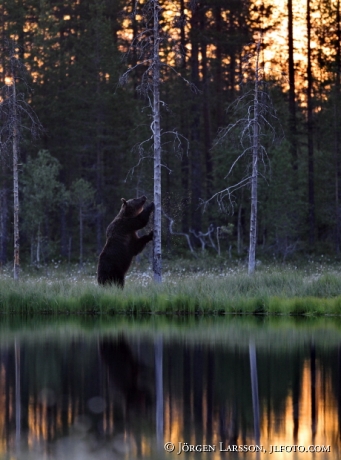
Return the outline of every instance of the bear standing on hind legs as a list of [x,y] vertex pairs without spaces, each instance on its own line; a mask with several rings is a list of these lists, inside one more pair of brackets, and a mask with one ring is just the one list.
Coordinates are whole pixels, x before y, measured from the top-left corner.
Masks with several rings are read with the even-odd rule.
[[152,202],[144,208],[143,207],[146,201],[146,196],[141,197],[128,200],[122,199],[122,204],[120,212],[110,224],[107,229],[106,234],[106,243],[99,257],[97,276],[98,282],[101,285],[114,283],[123,288],[125,275],[129,268],[133,257],[140,253],[149,241],[153,239],[153,231],[139,238],[136,232],[145,227],[148,223],[150,215],[154,210],[154,203]]

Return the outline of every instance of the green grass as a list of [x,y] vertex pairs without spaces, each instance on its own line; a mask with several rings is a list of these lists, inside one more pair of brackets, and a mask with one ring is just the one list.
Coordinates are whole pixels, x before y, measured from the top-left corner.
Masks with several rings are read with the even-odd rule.
[[164,271],[164,281],[161,286],[153,284],[151,270],[143,266],[135,266],[127,278],[124,291],[114,287],[100,287],[96,284],[94,267],[89,266],[81,271],[76,268],[66,270],[57,265],[36,273],[23,272],[20,282],[14,282],[6,272],[0,273],[0,311],[4,314],[78,314],[167,314],[188,315],[213,314],[312,315],[341,315],[341,275],[337,265],[322,263],[317,261],[298,268],[294,265],[262,264],[253,277],[247,276],[245,264],[227,262],[219,259],[189,261],[177,260],[167,264]]
[[154,342],[156,335],[160,334],[165,344],[174,341],[184,341],[188,343],[213,344],[223,344],[232,348],[247,349],[251,340],[259,348],[280,351],[311,345],[312,340],[317,347],[325,349],[337,347],[340,343],[341,325],[341,317],[304,317],[300,316],[248,315],[201,316],[195,315],[141,315],[137,318],[129,315],[100,315],[92,316],[88,315],[54,316],[40,315],[36,314],[31,316],[7,315],[0,315],[0,346],[8,346],[16,341],[22,344],[43,342],[67,344],[72,343],[76,340],[97,341],[102,337],[118,338],[123,335],[133,340],[145,339]]

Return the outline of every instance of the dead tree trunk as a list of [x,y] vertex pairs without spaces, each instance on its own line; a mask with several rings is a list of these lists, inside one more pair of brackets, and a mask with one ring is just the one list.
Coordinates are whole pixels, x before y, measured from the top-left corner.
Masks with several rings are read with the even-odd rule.
[[260,41],[258,41],[257,46],[255,78],[254,103],[253,137],[252,156],[251,192],[251,204],[250,227],[249,257],[248,268],[249,275],[253,274],[255,270],[255,258],[257,238],[257,217],[258,183],[258,167],[259,145],[259,104],[258,97],[259,75],[259,65]]
[[[138,90],[142,95],[147,97],[152,113],[152,120],[151,127],[153,143],[154,175],[154,200],[153,251],[153,267],[154,281],[158,283],[162,283],[162,263],[161,240],[161,215],[162,211],[161,196],[161,172],[162,168],[161,159],[161,137],[160,114],[160,76],[162,67],[175,69],[162,61],[160,54],[160,43],[165,42],[168,36],[167,31],[162,30],[162,37],[160,31],[162,24],[160,26],[160,16],[161,8],[158,0],[149,0],[142,3],[142,16],[141,18],[144,22],[144,30],[138,33],[134,39],[132,48],[139,52],[135,55],[138,62],[137,62],[121,76],[120,80],[121,84],[125,83],[129,74],[140,66],[146,67],[148,65],[147,69],[143,72]],[[188,85],[190,83],[183,77],[183,79]],[[177,132],[173,131],[174,136],[178,136]],[[191,84],[190,87],[196,87]],[[188,170],[188,163],[186,167]]]
[[2,122],[0,125],[0,155],[8,154],[12,156],[13,178],[13,210],[14,242],[14,267],[13,276],[15,280],[19,280],[20,258],[19,225],[19,169],[18,165],[19,157],[20,134],[23,127],[29,130],[32,135],[38,134],[42,127],[36,115],[29,105],[25,100],[24,95],[17,86],[17,79],[26,83],[26,75],[27,71],[20,61],[17,56],[20,50],[14,42],[5,40],[4,53],[4,65],[3,72],[5,76],[5,84],[0,90],[0,118]]
[[[19,229],[19,187],[18,166],[19,144],[18,113],[17,115],[16,87],[14,71],[14,64],[15,63],[11,62],[11,66],[12,76],[12,105],[13,127],[12,149],[13,159],[13,184],[14,206],[14,216],[13,214],[14,222],[14,270],[13,275],[15,280],[19,280],[20,260],[20,252]],[[14,59],[11,56],[11,61]]]
[[[248,91],[238,99],[235,104],[235,110],[238,115],[243,114],[237,120],[231,123],[225,128],[221,129],[215,145],[226,143],[233,130],[238,127],[241,129],[239,140],[243,150],[233,162],[225,178],[226,179],[230,176],[236,165],[242,159],[248,157],[251,153],[251,163],[247,158],[247,174],[237,182],[214,194],[210,199],[206,201],[206,205],[214,198],[216,198],[221,209],[226,210],[224,200],[228,199],[230,207],[233,207],[234,197],[234,192],[246,186],[250,185],[251,191],[251,200],[249,242],[249,250],[248,271],[249,275],[253,274],[255,270],[255,259],[257,239],[258,182],[259,170],[265,167],[268,160],[267,150],[262,140],[268,139],[268,147],[276,140],[276,131],[274,123],[278,123],[278,118],[271,103],[271,98],[261,85],[261,69],[259,63],[261,44],[261,37],[256,44],[255,65],[255,74],[252,85],[252,89]],[[238,217],[238,232],[239,236],[238,245],[240,251],[241,207]],[[246,106],[239,110],[242,100]]]
[[160,78],[159,33],[159,13],[160,9],[158,0],[154,0],[153,4],[154,10],[154,30],[153,69],[153,120],[152,127],[154,143],[154,202],[155,206],[154,215],[154,227],[153,250],[153,265],[154,281],[158,283],[162,283],[162,267],[161,244],[161,140],[160,117]]

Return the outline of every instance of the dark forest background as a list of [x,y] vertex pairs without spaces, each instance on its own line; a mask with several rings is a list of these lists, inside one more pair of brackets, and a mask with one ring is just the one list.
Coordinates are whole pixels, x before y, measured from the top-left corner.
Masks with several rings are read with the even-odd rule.
[[[38,137],[32,137],[24,115],[21,120],[20,141],[20,199],[21,257],[32,263],[47,262],[54,258],[65,260],[95,260],[104,243],[105,229],[120,209],[120,199],[145,194],[151,201],[153,194],[151,115],[145,94],[140,91],[144,65],[135,68],[125,82],[119,81],[122,74],[140,60],[133,43],[143,26],[139,13],[145,2],[98,0],[78,1],[2,0],[0,7],[0,84],[5,88],[9,57],[9,43],[16,42],[16,56],[26,69],[16,76],[18,89],[41,122],[43,129]],[[226,199],[222,206],[213,199],[205,207],[201,204],[221,190],[242,180],[249,168],[248,154],[242,158],[227,178],[227,173],[242,151],[238,127],[221,140],[220,131],[244,116],[249,106],[235,104],[254,84],[253,61],[256,37],[262,36],[261,67],[266,59],[266,48],[275,45],[266,39],[278,25],[273,14],[277,4],[245,0],[221,0],[193,1],[178,0],[170,2],[161,1],[161,56],[164,63],[161,74],[163,176],[162,181],[163,211],[174,220],[172,231],[189,234],[194,248],[199,251],[203,243],[196,235],[212,232],[204,239],[208,251],[216,251],[219,236],[221,253],[245,258],[248,246],[250,192],[248,186],[236,189],[231,200]],[[284,260],[296,254],[327,253],[340,255],[340,151],[341,25],[339,1],[309,1],[303,25],[306,36],[306,48],[302,49],[305,65],[295,62],[294,53],[292,1],[287,0],[285,16],[281,20],[286,29],[285,47],[279,47],[268,71],[266,66],[261,79],[262,93],[271,104],[273,130],[265,130],[262,142],[266,149],[259,185],[258,254]],[[13,236],[13,184],[10,155],[3,149],[0,156],[0,264],[5,264],[12,260]],[[185,237],[171,234],[168,219],[163,219],[164,256],[178,256],[189,250]],[[0,124],[5,125],[8,121],[2,117]],[[275,130],[275,142],[270,138]]]

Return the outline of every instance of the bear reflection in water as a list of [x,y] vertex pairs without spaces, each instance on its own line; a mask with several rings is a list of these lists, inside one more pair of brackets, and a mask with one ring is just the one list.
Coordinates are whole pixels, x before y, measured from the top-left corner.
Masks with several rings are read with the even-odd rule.
[[114,400],[123,404],[125,410],[149,413],[152,407],[152,392],[153,382],[151,369],[144,363],[136,357],[125,338],[122,336],[116,340],[106,337],[101,340],[99,346],[101,357],[106,367],[109,386],[114,395]]

